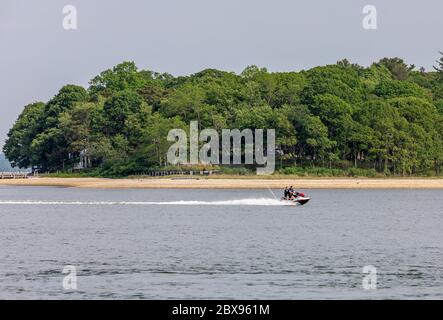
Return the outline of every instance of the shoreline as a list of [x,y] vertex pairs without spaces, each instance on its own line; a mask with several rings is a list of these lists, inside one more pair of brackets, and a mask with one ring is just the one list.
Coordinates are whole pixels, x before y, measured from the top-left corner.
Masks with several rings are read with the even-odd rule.
[[265,189],[269,188],[282,189],[286,186],[292,185],[297,189],[443,189],[443,179],[439,178],[291,178],[274,179],[222,178],[197,178],[193,179],[187,178],[145,178],[141,179],[133,178],[116,179],[102,178],[58,178],[32,177],[27,179],[6,179],[0,180],[0,186],[43,186],[66,187],[84,188],[107,189]]

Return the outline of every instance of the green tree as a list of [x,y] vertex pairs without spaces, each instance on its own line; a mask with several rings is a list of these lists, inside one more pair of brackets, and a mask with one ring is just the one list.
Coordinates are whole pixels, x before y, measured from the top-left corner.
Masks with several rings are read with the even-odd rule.
[[8,133],[8,137],[3,148],[3,152],[13,167],[26,168],[34,166],[41,166],[36,156],[32,152],[31,147],[33,139],[41,132],[41,125],[44,120],[45,103],[38,102],[26,106]]
[[393,79],[398,80],[405,80],[408,78],[409,74],[415,67],[414,65],[409,66],[405,63],[403,59],[397,57],[395,58],[384,58],[382,59],[377,63],[384,66],[391,72]]
[[128,117],[133,114],[137,114],[141,109],[143,104],[143,100],[141,96],[134,92],[129,90],[124,90],[119,92],[118,92],[112,96],[105,102],[103,110],[107,121],[107,125],[106,129],[108,134],[113,135],[122,133],[124,131]]
[[36,161],[41,163],[44,170],[50,170],[63,169],[65,161],[69,158],[68,144],[60,127],[60,116],[65,112],[74,108],[77,103],[87,102],[88,97],[88,93],[83,87],[75,85],[66,85],[59,90],[58,94],[47,103],[44,112],[45,121],[42,125],[43,130],[35,138],[32,143],[32,150]]
[[188,130],[187,126],[179,117],[167,118],[158,113],[154,113],[151,118],[142,138],[144,142],[141,149],[142,156],[149,160],[153,164],[161,167],[167,164],[167,152],[172,143],[172,142],[167,141],[168,132],[172,129],[179,129]]
[[443,52],[439,52],[441,56],[439,60],[436,61],[437,65],[438,66],[434,66],[434,68],[439,74],[442,79],[443,79]]
[[153,80],[155,73],[148,71],[139,72],[134,62],[128,62],[126,61],[110,69],[104,71],[90,81],[90,87],[89,89],[91,93],[100,93],[108,96],[114,92],[125,90],[135,90],[141,88],[146,85],[150,84]]

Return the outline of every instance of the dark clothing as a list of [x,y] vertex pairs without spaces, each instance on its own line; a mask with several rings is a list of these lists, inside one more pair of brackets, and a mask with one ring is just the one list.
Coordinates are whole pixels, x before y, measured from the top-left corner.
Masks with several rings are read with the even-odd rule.
[[299,195],[299,193],[295,191],[294,190],[291,186],[290,188],[285,188],[284,193],[284,198],[287,199],[292,199],[294,197],[298,197]]
[[284,191],[284,196],[286,199],[289,195],[289,191],[290,190],[286,189]]

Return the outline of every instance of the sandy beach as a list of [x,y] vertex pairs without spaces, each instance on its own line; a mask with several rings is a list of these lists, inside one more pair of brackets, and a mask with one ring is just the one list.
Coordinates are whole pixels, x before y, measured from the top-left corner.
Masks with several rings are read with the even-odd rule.
[[27,179],[8,179],[0,180],[0,185],[17,186],[48,186],[107,189],[114,188],[143,188],[147,189],[168,188],[223,189],[252,189],[281,188],[291,185],[298,189],[411,189],[443,189],[443,179],[429,178],[399,178],[381,179],[359,178],[290,178],[274,179],[244,178],[199,178],[191,179],[187,178],[137,179],[133,178],[129,179],[83,178],[58,178],[35,177]]

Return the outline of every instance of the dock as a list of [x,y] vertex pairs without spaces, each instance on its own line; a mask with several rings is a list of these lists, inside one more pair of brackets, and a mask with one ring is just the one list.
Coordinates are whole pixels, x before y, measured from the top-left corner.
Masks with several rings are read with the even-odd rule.
[[0,179],[27,179],[28,177],[28,173],[26,172],[0,172]]
[[134,176],[144,176],[157,177],[178,176],[210,176],[219,173],[219,171],[215,170],[156,170],[158,171],[151,170],[151,171],[136,173],[138,174],[134,174]]

